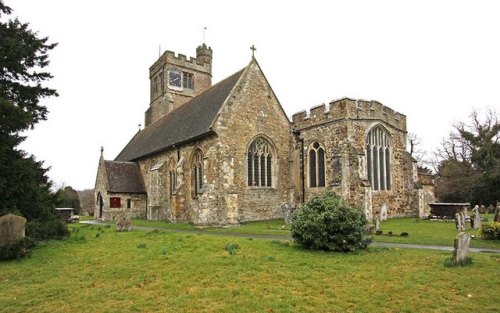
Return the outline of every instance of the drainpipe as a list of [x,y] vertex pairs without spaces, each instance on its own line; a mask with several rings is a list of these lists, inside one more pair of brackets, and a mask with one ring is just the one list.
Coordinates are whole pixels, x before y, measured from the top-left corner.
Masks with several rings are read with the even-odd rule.
[[301,190],[302,188],[301,201],[303,205],[305,202],[305,176],[304,169],[305,171],[304,164],[304,158],[305,160],[304,153],[304,139],[300,137],[300,130],[294,129],[293,128],[292,133],[297,141],[300,142],[300,150],[301,148],[300,155],[300,160],[301,164],[300,166]]

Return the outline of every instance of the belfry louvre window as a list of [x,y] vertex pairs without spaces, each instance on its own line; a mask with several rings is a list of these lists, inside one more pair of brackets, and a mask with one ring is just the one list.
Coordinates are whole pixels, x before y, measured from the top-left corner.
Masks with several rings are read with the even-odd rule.
[[193,75],[192,73],[184,72],[183,73],[183,88],[192,89],[194,89],[194,80]]
[[369,131],[366,140],[367,172],[368,179],[371,183],[373,190],[391,190],[392,186],[391,171],[392,162],[391,160],[392,148],[391,138],[388,132],[380,126],[376,126]]
[[247,162],[248,167],[247,174],[248,181],[248,186],[265,187],[272,187],[272,174],[273,158],[271,146],[269,142],[263,138],[259,137],[253,141],[249,147],[247,156],[248,158]]
[[197,149],[193,157],[192,172],[192,182],[193,198],[197,198],[201,188],[203,187],[203,155],[201,150]]
[[325,187],[325,153],[323,149],[318,142],[314,142],[312,146],[309,151],[309,187]]

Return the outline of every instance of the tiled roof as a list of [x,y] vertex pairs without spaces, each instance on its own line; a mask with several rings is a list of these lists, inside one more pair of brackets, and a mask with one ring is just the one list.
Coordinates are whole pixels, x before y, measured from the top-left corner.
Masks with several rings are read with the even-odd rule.
[[211,133],[210,127],[217,114],[242,74],[244,70],[243,69],[208,89],[204,92],[165,116],[136,134],[132,139],[116,158],[115,161],[134,161],[146,156],[166,149],[176,144],[187,142]]
[[146,193],[146,192],[139,166],[137,163],[131,162],[104,161],[105,163],[106,172],[109,185],[109,192],[122,193]]

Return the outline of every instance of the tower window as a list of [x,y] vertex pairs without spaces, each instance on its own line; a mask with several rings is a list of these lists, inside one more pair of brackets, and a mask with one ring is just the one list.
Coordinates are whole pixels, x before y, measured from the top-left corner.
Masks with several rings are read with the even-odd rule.
[[183,88],[192,89],[194,89],[194,78],[192,73],[183,72]]

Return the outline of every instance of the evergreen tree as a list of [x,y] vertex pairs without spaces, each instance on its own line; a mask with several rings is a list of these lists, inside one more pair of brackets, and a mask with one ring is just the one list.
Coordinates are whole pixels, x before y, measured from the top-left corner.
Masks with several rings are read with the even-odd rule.
[[[41,84],[53,77],[49,73],[42,70],[49,65],[48,52],[54,48],[57,44],[48,44],[48,38],[38,38],[38,34],[29,29],[29,25],[21,22],[16,18],[7,20],[6,16],[12,13],[12,9],[6,5],[0,0],[0,174],[0,214],[11,212],[25,216],[28,220],[27,234],[36,233],[46,238],[46,234],[42,234],[49,223],[53,226],[55,222],[54,201],[54,196],[50,191],[51,183],[46,175],[47,169],[43,168],[43,163],[36,160],[17,147],[25,138],[20,136],[20,132],[34,127],[37,122],[47,119],[47,108],[39,103],[42,97],[58,96],[56,90],[45,87]],[[30,229],[30,225],[36,225],[37,230]]]

